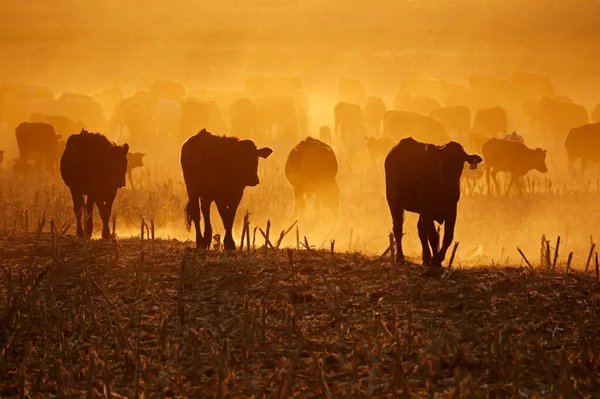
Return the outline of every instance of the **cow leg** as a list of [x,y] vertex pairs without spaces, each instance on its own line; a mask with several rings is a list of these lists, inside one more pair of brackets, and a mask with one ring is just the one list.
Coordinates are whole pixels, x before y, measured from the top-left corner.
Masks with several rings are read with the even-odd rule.
[[456,206],[448,215],[445,220],[444,235],[442,245],[440,250],[433,258],[432,266],[437,266],[441,267],[442,263],[445,258],[446,253],[452,242],[454,238],[454,232],[456,220]]
[[115,196],[111,196],[108,200],[104,201],[99,201],[96,203],[103,223],[102,236],[103,239],[107,239],[110,238],[111,234],[109,225],[112,208]]
[[135,189],[132,177],[132,171],[130,170],[127,171],[127,175],[131,188],[132,191],[135,195]]
[[83,195],[72,191],[71,192],[74,205],[74,210],[76,218],[76,235],[79,237],[83,237],[83,231],[81,221],[83,210],[83,206],[84,200]]
[[495,187],[496,194],[499,195],[501,194],[501,190],[497,177],[498,172],[497,170],[493,170],[491,173],[491,177]]
[[189,194],[189,200],[185,210],[186,214],[187,225],[188,231],[192,222],[193,222],[195,228],[196,236],[196,244],[197,248],[203,248],[203,240],[202,234],[200,228],[200,208],[199,203],[200,199],[197,197]]
[[396,206],[391,205],[390,208],[392,216],[393,222],[393,232],[396,243],[396,261],[399,263],[403,263],[405,259],[402,246],[403,228],[404,216],[404,209]]
[[293,217],[296,217],[304,212],[305,206],[304,190],[303,188],[299,186],[295,186],[294,189],[295,203],[294,208]]
[[212,229],[210,217],[210,208],[213,200],[204,199],[200,199],[201,205],[202,215],[204,219],[204,238],[201,237],[202,242],[200,246],[204,249],[210,249],[210,245],[212,238]]
[[233,224],[236,212],[242,197],[243,192],[241,193],[236,193],[226,200],[216,201],[219,213],[223,221],[224,226],[225,230],[225,236],[223,241],[225,250],[235,250],[236,248],[235,242],[233,238],[232,232]]
[[93,229],[93,214],[94,204],[95,202],[93,198],[89,195],[88,196],[85,206],[86,214],[85,233],[85,237],[89,239],[92,235]]
[[431,262],[432,256],[429,245],[428,229],[429,231],[428,221],[426,221],[422,215],[420,215],[417,223],[418,235],[421,242],[422,248],[422,257],[423,265],[429,265]]
[[433,221],[433,219],[426,224],[427,232],[428,237],[432,252],[432,256],[435,257],[439,251],[440,241],[438,230],[437,230]]
[[487,188],[488,195],[491,195],[491,188],[490,179],[491,169],[487,164],[485,167],[485,172]]

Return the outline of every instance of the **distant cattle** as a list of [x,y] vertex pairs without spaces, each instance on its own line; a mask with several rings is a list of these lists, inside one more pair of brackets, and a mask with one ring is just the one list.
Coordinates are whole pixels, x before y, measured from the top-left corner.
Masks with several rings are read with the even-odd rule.
[[333,144],[332,143],[331,128],[328,126],[321,126],[319,130],[319,140],[329,145]]
[[383,118],[384,115],[387,110],[387,107],[383,99],[380,97],[371,96],[366,99],[366,103],[362,109],[363,117],[366,127],[370,134],[374,136],[379,137],[381,134]]
[[132,171],[135,169],[140,168],[144,166],[143,159],[145,155],[144,153],[135,153],[129,152],[127,155],[127,175],[132,191],[136,192],[132,177]]
[[384,159],[388,152],[398,143],[387,137],[380,138],[372,137],[366,137],[367,145],[367,151],[370,157],[373,161],[378,162],[383,159]]
[[472,131],[475,133],[484,135],[493,136],[506,133],[508,128],[508,118],[506,110],[499,106],[481,109],[475,114],[473,122]]
[[497,172],[506,172],[510,174],[510,179],[508,189],[506,193],[508,195],[515,185],[521,194],[523,190],[521,178],[531,170],[537,170],[543,173],[547,173],[547,167],[545,161],[547,151],[540,148],[531,149],[521,142],[515,141],[510,141],[496,138],[492,138],[483,145],[482,150],[484,160],[488,193],[491,193],[490,176],[493,181],[495,186],[496,192],[500,194],[500,187],[497,178]]
[[106,119],[101,105],[86,96],[76,95],[66,95],[59,99],[51,100],[39,100],[30,102],[29,107],[31,113],[36,113],[48,115],[63,116],[75,121],[83,123],[89,130],[103,131],[106,127]]
[[304,90],[304,82],[298,77],[249,77],[245,83],[245,87],[246,91],[250,96],[263,97],[286,95],[298,90]]
[[576,127],[570,130],[567,136],[565,143],[570,168],[573,169],[573,163],[579,159],[581,160],[581,172],[585,171],[587,165],[591,162],[597,163],[600,162],[600,123],[596,122]]
[[[118,146],[99,133],[91,133],[83,130],[78,134],[72,135],[67,140],[64,152],[60,161],[60,169],[63,180],[70,190],[73,200],[77,224],[77,236],[90,238],[93,230],[93,214],[94,204],[97,205],[103,225],[102,238],[110,238],[109,220],[112,210],[112,206],[119,188],[124,187],[126,183],[128,145]],[[81,225],[84,203],[84,196],[87,196],[85,203],[85,233]]]
[[296,142],[300,133],[302,112],[298,107],[295,96],[291,95],[284,95],[261,97],[255,99],[258,109],[260,126],[264,131],[270,143],[291,143],[290,147]]
[[354,163],[354,159],[358,151],[364,149],[363,138],[367,132],[362,113],[361,107],[357,104],[343,102],[339,102],[334,109],[335,131],[335,141],[339,144],[338,150],[342,152],[342,159],[347,161],[348,166],[351,168]]
[[150,103],[143,100],[145,98],[138,95],[124,99],[120,102],[115,109],[109,124],[111,132],[117,140],[122,140],[125,138],[136,148],[143,147],[145,144],[153,142],[156,132],[156,125],[154,115],[151,107],[154,102]]
[[589,123],[589,116],[587,110],[581,105],[571,102],[555,98],[544,97],[539,100],[537,110],[535,117],[539,127],[540,132],[548,138],[559,139],[565,139],[570,129]]
[[598,103],[594,108],[592,111],[591,116],[592,122],[598,123],[599,121],[600,123],[600,103]]
[[[443,146],[437,146],[416,141],[412,138],[407,138],[400,141],[388,154],[385,161],[386,195],[393,221],[393,231],[397,246],[396,259],[399,263],[405,260],[402,246],[404,211],[419,213],[418,233],[422,246],[422,260],[425,265],[441,266],[447,251],[454,238],[454,231],[457,214],[457,206],[460,196],[460,179],[465,162],[474,167],[483,160],[480,156],[467,154],[461,145],[455,142],[450,142]],[[439,250],[439,237],[433,221],[445,225],[443,243]]]
[[552,79],[546,75],[522,72],[512,74],[510,81],[514,84],[519,85],[524,87],[528,90],[529,94],[536,98],[547,96],[547,97],[551,97],[555,95]]
[[34,113],[29,117],[29,122],[41,123],[45,123],[53,126],[55,131],[58,135],[67,138],[69,135],[78,133],[85,128],[84,124],[80,122],[76,122],[64,116],[46,115]]
[[285,164],[285,176],[294,189],[295,204],[294,211],[294,217],[302,214],[305,208],[305,199],[314,196],[315,206],[328,210],[333,216],[337,218],[339,202],[339,188],[336,178],[338,170],[338,163],[334,152],[330,146],[318,140],[308,137],[293,148],[288,157]]
[[428,112],[428,116],[436,118],[442,122],[448,131],[454,132],[461,138],[466,136],[471,131],[471,113],[468,107],[464,106],[450,106],[446,107],[436,108]]
[[406,78],[399,82],[398,87],[398,92],[418,96],[434,98],[438,98],[442,95],[447,84],[445,81],[439,79],[418,77],[411,78]]
[[114,110],[119,102],[125,98],[124,93],[122,88],[118,86],[113,87],[99,91],[95,93],[91,96],[94,101],[101,105],[105,112],[107,117],[111,115]]
[[159,98],[169,99],[173,101],[178,102],[184,98],[187,94],[187,90],[186,86],[179,82],[172,81],[168,80],[156,80],[151,84],[150,91],[153,95]]
[[[252,140],[240,140],[236,138],[215,136],[204,129],[197,134],[189,138],[182,147],[180,160],[189,201],[185,209],[186,217],[186,223],[188,231],[194,223],[196,234],[196,244],[198,248],[208,249],[212,239],[212,229],[210,219],[210,205],[215,201],[225,229],[224,244],[225,250],[235,250],[235,244],[232,233],[234,218],[246,186],[255,186],[259,184],[259,179],[257,171],[259,158],[268,158],[273,151],[267,147],[258,149]],[[201,204],[202,214],[204,217],[204,236],[200,229],[200,211],[199,200]]]
[[436,145],[443,145],[451,140],[444,125],[438,119],[418,113],[405,111],[399,111],[387,111],[384,117],[383,128],[383,134],[399,142],[402,138],[412,137],[419,141],[432,143]]
[[397,93],[393,100],[393,107],[395,110],[415,112],[426,114],[433,109],[440,108],[441,104],[434,98],[422,96],[416,96],[411,94],[405,93]]
[[54,168],[60,157],[59,137],[51,125],[44,123],[37,123],[23,122],[15,129],[16,139],[19,150],[19,159],[23,162],[33,161],[35,162],[38,173],[42,170],[44,164],[48,170],[54,171]]
[[254,102],[247,98],[240,98],[231,104],[229,113],[230,115],[230,119],[231,133],[237,137],[259,139],[264,139],[264,132],[260,125],[258,108]]
[[225,128],[225,122],[220,109],[215,102],[200,100],[193,98],[187,98],[181,101],[181,109],[179,127],[179,139],[183,139],[188,137],[201,129],[205,129],[216,132],[224,132]]
[[365,86],[363,82],[357,79],[353,78],[343,78],[338,81],[338,97],[339,101],[344,102],[350,103],[363,104],[367,97],[367,92]]

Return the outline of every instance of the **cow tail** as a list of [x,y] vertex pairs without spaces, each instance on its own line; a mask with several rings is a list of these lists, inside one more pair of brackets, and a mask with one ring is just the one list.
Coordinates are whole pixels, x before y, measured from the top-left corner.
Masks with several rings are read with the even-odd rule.
[[186,206],[185,209],[185,214],[186,228],[188,232],[189,230],[190,232],[193,219],[192,218],[192,210],[191,212],[192,202],[190,201],[188,201]]

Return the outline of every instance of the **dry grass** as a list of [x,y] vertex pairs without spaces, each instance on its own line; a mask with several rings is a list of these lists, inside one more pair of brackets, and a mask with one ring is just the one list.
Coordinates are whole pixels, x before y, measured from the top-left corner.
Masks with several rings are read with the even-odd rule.
[[118,240],[119,261],[115,262],[114,245],[109,241],[86,241],[65,237],[58,242],[58,256],[53,257],[50,235],[3,235],[0,310],[0,395],[6,397],[294,397],[549,397],[594,397],[600,375],[598,356],[597,285],[591,275],[572,273],[568,275],[517,268],[456,270],[434,274],[421,267],[391,267],[387,258],[370,258],[357,254],[334,254],[311,250],[262,250],[227,256],[219,252],[196,252],[183,242],[159,240],[142,254],[139,239]]

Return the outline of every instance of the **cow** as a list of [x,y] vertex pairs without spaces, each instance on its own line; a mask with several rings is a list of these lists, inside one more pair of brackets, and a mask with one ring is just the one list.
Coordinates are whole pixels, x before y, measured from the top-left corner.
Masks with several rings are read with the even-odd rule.
[[84,95],[73,94],[65,93],[61,98],[48,100],[38,100],[30,102],[29,107],[31,113],[36,113],[49,115],[62,116],[66,117],[74,121],[82,122],[86,127],[86,129],[101,131],[106,127],[106,120],[102,106],[89,97]]
[[255,101],[258,107],[260,125],[271,143],[280,143],[291,142],[290,148],[297,140],[299,134],[301,114],[297,106],[296,100],[292,94],[287,95],[282,95],[262,97],[256,98]]
[[362,104],[366,101],[367,93],[365,86],[363,82],[357,79],[353,78],[341,78],[338,82],[338,97],[341,102],[346,102],[351,103]]
[[[267,158],[274,152],[271,148],[265,147],[258,149],[252,140],[240,140],[234,137],[216,136],[204,129],[191,137],[182,145],[180,161],[189,201],[185,207],[186,226],[189,231],[193,222],[195,227],[196,237],[196,244],[198,248],[208,249],[212,239],[212,229],[210,219],[210,205],[215,201],[225,229],[224,246],[225,250],[235,250],[235,244],[232,233],[234,218],[246,186],[255,186],[259,184],[259,179],[257,171],[259,158]],[[200,229],[200,209],[204,218],[204,236]]]
[[191,134],[205,128],[212,131],[222,132],[225,128],[225,123],[220,109],[216,103],[212,101],[206,101],[188,97],[183,99],[180,104],[181,108],[179,126],[179,139],[187,138]]
[[506,110],[499,106],[479,109],[474,117],[472,131],[481,135],[494,136],[507,132],[508,118]]
[[42,123],[52,125],[55,131],[59,136],[66,137],[79,132],[86,127],[82,122],[76,122],[68,118],[63,116],[47,115],[36,113],[32,113],[29,119],[29,122]]
[[568,156],[569,168],[572,173],[573,169],[573,164],[576,160],[581,159],[581,172],[584,172],[588,163],[593,162],[595,163],[600,162],[600,123],[596,122],[573,128],[568,133],[565,143],[565,148]]
[[388,153],[397,143],[388,137],[379,138],[373,137],[367,137],[366,140],[367,151],[370,157],[374,162],[378,162],[385,157]]
[[[62,178],[72,195],[76,220],[76,233],[78,237],[91,238],[93,227],[93,213],[95,203],[102,219],[102,238],[106,239],[110,237],[109,221],[112,210],[112,206],[119,188],[125,187],[126,183],[128,144],[119,146],[109,140],[104,135],[83,130],[79,133],[72,135],[67,139],[65,149],[60,161],[60,170]],[[85,205],[85,232],[81,225],[82,212]],[[87,197],[84,204],[84,195]]]
[[384,117],[383,128],[383,134],[397,141],[411,136],[419,141],[432,143],[436,145],[443,145],[451,140],[444,125],[437,119],[419,113],[406,111],[395,111],[387,111]]
[[229,112],[230,118],[231,134],[236,137],[259,139],[264,139],[264,133],[260,126],[259,114],[257,106],[253,101],[247,98],[240,98],[231,104]]
[[16,139],[19,151],[19,160],[26,163],[31,160],[35,162],[38,173],[40,173],[44,164],[49,171],[54,171],[55,164],[59,161],[60,151],[59,141],[61,137],[57,135],[53,126],[45,123],[40,123],[22,122],[15,130]]
[[144,166],[143,159],[145,155],[144,153],[137,153],[129,152],[127,155],[127,176],[133,192],[135,192],[135,189],[132,177],[132,171],[137,168],[140,168]]
[[535,116],[539,125],[540,131],[547,135],[547,138],[560,139],[561,141],[565,139],[568,133],[572,128],[589,123],[589,116],[587,110],[581,105],[556,98],[544,97],[538,101],[538,108]]
[[246,79],[245,86],[245,90],[249,96],[264,97],[286,95],[298,90],[304,90],[304,82],[298,77],[250,77]]
[[[422,247],[422,259],[424,265],[440,266],[453,239],[457,213],[457,206],[460,196],[460,179],[465,162],[473,168],[483,160],[480,156],[468,154],[458,142],[450,142],[442,146],[423,143],[410,137],[401,140],[388,154],[385,160],[386,197],[393,221],[393,232],[396,242],[396,262],[404,262],[404,254],[402,246],[404,211],[419,213],[417,228]],[[442,245],[439,249],[439,237],[433,221],[445,225]]]
[[551,78],[545,75],[523,72],[518,72],[511,75],[510,79],[511,83],[521,86],[526,88],[530,95],[536,98],[543,97],[551,97],[555,95],[553,83]]
[[428,116],[436,118],[442,122],[448,131],[454,132],[461,138],[465,138],[471,129],[471,112],[467,106],[449,106],[447,107],[435,108],[428,112]]
[[548,170],[545,162],[546,154],[546,150],[540,148],[532,149],[528,148],[524,143],[517,141],[512,141],[495,138],[491,138],[482,146],[482,152],[485,163],[486,180],[488,189],[488,194],[491,194],[490,176],[493,181],[497,192],[500,193],[500,189],[497,177],[497,172],[505,172],[510,173],[510,179],[508,189],[505,195],[508,195],[515,184],[521,194],[523,190],[521,178],[531,170],[537,170],[544,174]]
[[399,82],[398,87],[398,92],[403,93],[409,93],[414,95],[433,98],[437,98],[441,96],[447,83],[444,81],[439,79],[418,77],[412,77],[410,78],[406,78]]
[[420,96],[404,93],[397,93],[393,100],[393,106],[394,110],[416,112],[426,114],[433,109],[440,108],[441,104],[434,98],[430,97]]
[[159,80],[161,79],[155,81],[151,84],[150,91],[155,97],[160,98],[168,99],[173,101],[178,102],[184,98],[187,94],[187,90],[186,86],[179,82],[172,81],[168,80]]
[[339,196],[339,188],[336,178],[338,170],[338,163],[334,152],[330,146],[309,136],[294,147],[288,156],[285,165],[285,176],[294,189],[295,204],[293,217],[301,215],[305,208],[305,199],[314,195],[315,205],[328,210],[334,218],[338,216]]
[[384,115],[387,110],[387,107],[384,101],[381,97],[371,96],[366,99],[366,103],[362,109],[363,117],[366,127],[371,135],[378,137],[381,135],[382,124]]
[[360,150],[364,150],[362,139],[366,134],[366,127],[363,119],[361,107],[357,104],[343,102],[339,102],[334,109],[335,131],[334,138],[342,153],[342,159],[347,161],[350,169],[355,162],[355,155]]

